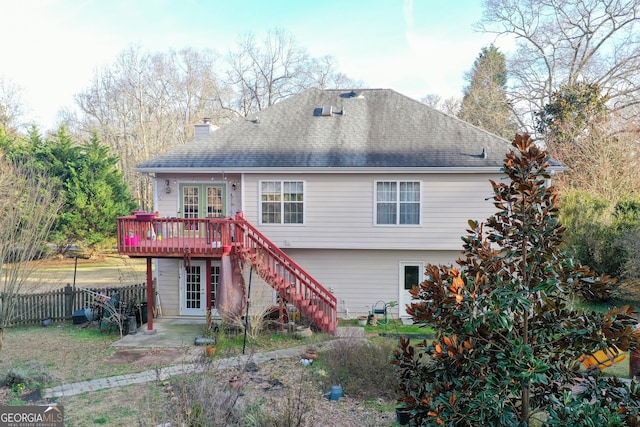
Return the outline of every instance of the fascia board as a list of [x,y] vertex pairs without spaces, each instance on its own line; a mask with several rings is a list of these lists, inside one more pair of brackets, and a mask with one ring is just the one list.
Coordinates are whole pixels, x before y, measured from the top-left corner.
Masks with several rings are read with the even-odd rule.
[[254,168],[170,168],[134,168],[134,171],[145,174],[183,174],[242,173],[249,174],[253,173],[302,174],[308,173],[317,174],[331,174],[335,173],[350,174],[380,174],[433,173],[500,173],[502,168],[490,167],[435,167],[421,168],[417,167],[407,168],[369,168],[367,167],[355,168]]

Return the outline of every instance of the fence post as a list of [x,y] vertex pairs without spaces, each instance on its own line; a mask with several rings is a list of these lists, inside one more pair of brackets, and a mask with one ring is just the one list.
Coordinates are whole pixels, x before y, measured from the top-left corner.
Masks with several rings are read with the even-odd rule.
[[67,284],[64,289],[64,315],[66,320],[72,319],[73,314],[73,310],[74,294],[72,286],[69,284]]

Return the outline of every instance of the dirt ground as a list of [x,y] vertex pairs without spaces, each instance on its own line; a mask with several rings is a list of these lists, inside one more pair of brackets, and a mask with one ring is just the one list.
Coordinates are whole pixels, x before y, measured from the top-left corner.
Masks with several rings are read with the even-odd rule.
[[106,364],[114,365],[129,364],[146,368],[150,368],[162,365],[173,364],[179,363],[193,356],[193,351],[188,348],[170,348],[166,349],[152,348],[129,348],[125,349],[119,349],[103,362]]
[[[8,331],[5,335],[5,343],[0,361],[0,371],[4,376],[12,368],[21,367],[34,373],[42,369],[52,374],[57,383],[68,383],[154,369],[171,364],[179,364],[186,360],[209,367],[207,379],[216,382],[222,391],[231,376],[238,374],[244,379],[243,397],[239,403],[265,402],[281,411],[296,409],[291,405],[302,397],[300,409],[304,408],[306,421],[299,425],[307,427],[320,425],[335,426],[391,426],[396,414],[380,410],[375,403],[368,403],[360,396],[346,396],[338,401],[331,401],[322,395],[330,389],[320,390],[313,383],[322,370],[313,366],[303,367],[298,358],[274,359],[264,362],[216,368],[217,359],[205,359],[203,347],[193,345],[168,348],[115,348],[112,344],[118,336],[86,334],[83,327],[69,325],[62,327],[24,328]],[[86,393],[55,400],[65,408],[65,425],[76,426],[108,425],[112,426],[157,425],[162,423],[150,423],[150,414],[157,413],[159,408],[169,408],[184,402],[183,385],[179,378]],[[6,388],[0,388],[0,404],[9,404],[17,395]],[[21,395],[21,400],[39,402],[38,391],[31,389]]]

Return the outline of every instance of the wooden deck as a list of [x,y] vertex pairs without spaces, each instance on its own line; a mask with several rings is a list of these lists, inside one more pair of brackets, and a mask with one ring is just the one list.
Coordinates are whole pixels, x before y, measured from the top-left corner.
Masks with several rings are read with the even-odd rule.
[[227,218],[199,218],[195,219],[173,218],[154,218],[143,221],[135,216],[117,218],[117,247],[120,254],[132,257],[181,258],[185,256],[218,258],[222,256],[224,246],[232,246],[232,235],[235,220]]
[[337,327],[337,298],[319,283],[283,251],[275,245],[240,215],[234,218],[160,218],[152,214],[118,217],[117,224],[117,246],[120,254],[132,257],[147,257],[148,301],[153,300],[152,290],[151,258],[220,258],[223,254],[232,252],[243,261],[251,264],[262,279],[274,288],[283,301],[287,301],[293,305],[323,331],[334,333]]

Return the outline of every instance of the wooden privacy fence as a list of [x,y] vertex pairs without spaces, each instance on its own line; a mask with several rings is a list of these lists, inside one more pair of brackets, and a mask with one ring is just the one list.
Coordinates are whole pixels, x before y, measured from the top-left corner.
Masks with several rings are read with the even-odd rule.
[[38,324],[50,318],[52,323],[66,322],[72,320],[74,312],[83,309],[94,306],[94,300],[99,293],[109,297],[119,292],[119,300],[124,303],[133,303],[138,304],[147,302],[146,284],[142,283],[123,287],[87,288],[73,287],[69,285],[57,290],[45,293],[23,294],[14,295],[8,300],[4,294],[0,294],[0,303],[3,307],[2,312],[7,313],[6,303],[13,305],[13,310],[9,310],[12,318],[6,325],[13,327]]

